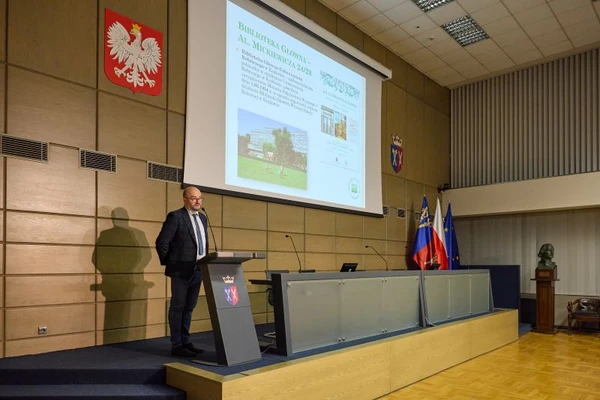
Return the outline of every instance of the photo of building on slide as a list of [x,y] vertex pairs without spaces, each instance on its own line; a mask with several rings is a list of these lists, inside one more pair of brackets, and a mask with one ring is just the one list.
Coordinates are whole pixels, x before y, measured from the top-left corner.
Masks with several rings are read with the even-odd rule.
[[238,177],[304,190],[307,190],[307,165],[308,137],[307,132],[298,129],[286,124],[269,119],[242,109],[238,109]]
[[328,107],[322,105],[321,110],[321,128],[322,132],[336,137],[340,139],[347,140],[347,116]]

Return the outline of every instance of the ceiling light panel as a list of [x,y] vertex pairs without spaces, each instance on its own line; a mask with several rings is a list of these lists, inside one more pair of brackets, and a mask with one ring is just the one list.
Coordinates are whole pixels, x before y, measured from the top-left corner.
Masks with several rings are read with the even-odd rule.
[[427,12],[442,6],[455,0],[412,0],[422,11]]
[[463,47],[480,41],[489,38],[489,37],[473,19],[469,16],[465,16],[449,22],[443,25],[442,28]]

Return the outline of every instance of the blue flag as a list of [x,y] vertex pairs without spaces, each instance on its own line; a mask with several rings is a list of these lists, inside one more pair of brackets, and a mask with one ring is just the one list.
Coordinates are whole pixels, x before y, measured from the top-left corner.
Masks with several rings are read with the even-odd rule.
[[417,229],[413,251],[413,259],[418,266],[423,270],[429,269],[433,266],[435,252],[433,240],[433,229],[431,223],[428,204],[426,197],[424,197],[420,216],[419,225]]
[[450,202],[449,202],[445,219],[444,226],[444,230],[446,245],[446,250],[448,258],[449,266],[450,270],[460,269],[460,261],[458,245],[454,228]]

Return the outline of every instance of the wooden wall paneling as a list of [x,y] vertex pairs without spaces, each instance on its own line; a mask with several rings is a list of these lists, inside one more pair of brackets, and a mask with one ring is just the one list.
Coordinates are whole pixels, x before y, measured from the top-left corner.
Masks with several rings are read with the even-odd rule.
[[337,29],[337,17],[335,12],[317,0],[306,0],[306,17],[310,19],[331,33],[335,34]]
[[131,273],[129,274],[103,274],[98,276],[99,282],[96,288],[98,296],[98,301],[103,301],[110,302],[115,301],[138,300],[166,298],[165,282],[166,278],[163,274],[153,273],[149,273],[139,274]]
[[407,62],[402,59],[397,55],[388,49],[386,52],[386,61],[385,65],[392,70],[392,76],[391,83],[402,89],[406,90],[406,84],[407,76],[406,71],[409,65]]
[[335,256],[335,262],[332,268],[331,272],[339,272],[343,264],[349,262],[354,262],[358,263],[358,270],[366,270],[368,266],[372,266],[372,264],[367,264],[365,256],[361,254],[352,254],[337,253]]
[[[0,241],[3,241],[4,239],[4,228],[3,230],[4,224],[4,213],[2,212],[0,212]],[[4,264],[3,262],[1,263],[2,268],[0,268],[0,271],[4,271]],[[3,247],[0,243],[0,248],[4,248]]]
[[281,1],[304,16],[305,13],[306,5],[306,0],[283,0]]
[[305,235],[305,246],[306,252],[317,253],[335,253],[336,240],[335,236],[311,235]]
[[[98,6],[99,13],[97,34],[98,38],[98,89],[127,98],[166,109],[167,87],[167,78],[169,46],[169,41],[167,29],[167,0],[130,0],[125,2],[118,0],[100,0]],[[163,33],[163,46],[161,50],[162,72],[162,80],[163,84],[161,93],[157,96],[153,96],[142,93],[134,93],[128,88],[112,83],[106,76],[104,70],[104,42],[105,34],[104,29],[106,8],[133,20]],[[148,37],[142,28],[142,40]],[[124,26],[128,31],[132,26]],[[156,75],[148,77],[156,80]]]
[[[246,261],[242,264],[243,266],[244,273],[249,272],[256,272],[265,271],[267,268],[267,259],[265,258],[263,259],[254,259]],[[245,279],[248,279],[247,275]]]
[[44,163],[14,158],[7,158],[7,167],[6,204],[8,209],[55,213],[95,216],[95,199],[96,179],[94,171],[86,169],[79,168],[79,152],[74,149],[50,145],[48,151],[49,163]]
[[94,300],[94,291],[95,282],[94,275],[63,275],[59,276],[6,276],[6,307],[34,306],[45,305],[54,305],[84,303],[92,303]]
[[[294,248],[291,239],[286,237],[286,233],[282,232],[268,232],[268,251],[277,251],[294,252]],[[292,237],[297,251],[301,253],[305,251],[305,239],[303,234],[293,234],[289,235]]]
[[223,227],[256,229],[267,230],[267,202],[231,197],[223,197]]
[[417,98],[407,93],[406,98],[406,114],[407,116],[403,140],[404,156],[404,167],[405,173],[402,177],[417,182],[423,182],[422,178],[425,161],[422,135],[423,135],[423,103]]
[[364,251],[363,238],[336,237],[336,253],[358,254],[362,254]]
[[166,267],[160,265],[160,261],[154,247],[126,247],[104,246],[97,246],[94,253],[96,270],[100,273],[163,273]]
[[358,215],[343,213],[340,212],[335,214],[336,236],[355,237],[359,237],[359,238],[363,236],[363,217]]
[[118,174],[104,173],[98,173],[98,216],[112,218],[113,215],[123,220],[134,219],[156,221],[164,221],[164,212],[166,205],[166,188],[164,182],[147,179],[146,162],[118,158]]
[[365,54],[372,58],[383,65],[385,65],[386,61],[387,51],[386,47],[371,37],[364,35],[364,41],[363,50]]
[[[160,324],[156,325],[152,325],[137,327],[126,328],[96,332],[96,341],[97,345],[117,343],[139,340],[157,338],[165,336],[166,332],[165,328],[165,324]],[[170,348],[165,349],[165,354],[168,354]]]
[[232,251],[230,250],[251,251],[265,251],[267,247],[266,244],[266,231],[235,229],[225,228],[223,231],[223,250]]
[[318,272],[325,271],[339,271],[341,265],[338,265],[336,258],[336,254],[332,253],[305,253],[305,263],[303,263],[303,269],[313,269]]
[[168,109],[181,114],[185,114],[186,108],[186,92],[187,70],[187,4],[186,0],[168,0],[168,35],[169,39],[168,58],[168,64],[169,68],[168,75],[167,91],[168,97]]
[[183,167],[184,155],[185,122],[185,117],[184,115],[171,112],[167,112],[167,164]]
[[305,218],[304,208],[300,207],[274,203],[267,203],[267,224],[268,230],[286,232],[304,232]]
[[48,214],[39,214],[10,211],[6,213],[6,240],[12,242],[21,242],[65,244],[94,244],[95,228],[93,218],[56,215]]
[[7,7],[6,1],[8,0],[0,0],[0,61],[6,61],[6,32],[7,20],[6,5]]
[[7,88],[7,134],[88,149],[96,150],[96,93],[94,89],[15,67],[8,67],[8,80],[10,84]]
[[166,111],[161,109],[134,101],[103,93],[98,94],[98,151],[112,153],[133,158],[161,163],[166,163]]
[[257,292],[255,293],[250,293],[249,298],[252,311],[253,314],[261,314],[267,312],[267,296],[266,292]]
[[[161,228],[162,224],[158,222],[130,221],[123,218],[123,214],[115,212],[115,219],[100,218],[97,220],[99,237],[95,245],[102,246],[125,246],[129,247],[154,248],[154,242]],[[145,255],[146,259],[149,256]]]
[[92,274],[95,272],[93,260],[94,246],[46,245],[24,244],[6,244],[6,275],[13,275],[42,274],[44,275],[59,274]]
[[[358,268],[363,269],[363,268],[371,270],[386,270],[386,265],[385,261],[372,249],[363,247],[362,252],[364,255],[364,266]],[[380,240],[364,239],[364,245],[369,245],[376,249],[381,255],[388,263],[388,267],[391,268],[391,266],[387,252],[386,241],[384,240]]]
[[[406,159],[404,159],[405,165],[397,175],[393,170],[390,160],[390,146],[392,143],[392,136],[398,135],[403,142],[403,148],[406,148],[407,143],[406,131],[407,119],[412,117],[406,110],[406,92],[390,82],[383,83],[386,92],[385,102],[382,107],[386,110],[385,115],[385,128],[382,132],[382,172],[385,174],[390,174],[402,177],[406,175]],[[404,155],[406,157],[406,152]]]
[[425,99],[425,75],[423,74],[414,67],[412,65],[408,65],[406,69],[406,91],[414,96],[419,99]]
[[206,296],[200,296],[197,305],[194,310],[192,316],[192,320],[205,320],[210,318],[207,302]]
[[387,196],[386,201],[390,208],[390,212],[389,216],[385,218],[386,222],[386,238],[392,240],[406,240],[407,234],[407,224],[412,215],[407,212],[405,218],[398,218],[397,215],[398,208],[406,208],[406,181],[403,179],[388,175],[384,175],[384,184],[386,187]]
[[299,253],[297,257],[293,250],[290,252],[268,251],[267,255],[267,265],[269,270],[288,270],[291,272],[298,272],[299,268],[298,257],[300,258],[300,262],[303,268],[303,269],[307,269],[304,253]]
[[305,233],[310,234],[331,235],[335,235],[336,229],[336,223],[335,221],[336,213],[332,211],[329,211],[307,208],[305,210]]
[[[3,308],[4,306],[4,276],[0,276],[0,308]],[[1,329],[0,332],[0,341],[2,337],[2,335],[1,337],[3,331]]]
[[[5,106],[5,102],[6,80],[6,65],[0,63],[0,131],[6,132],[5,121],[6,123]],[[4,42],[0,43],[0,47],[4,47]],[[1,36],[4,31],[2,30]],[[1,7],[1,0],[0,5]],[[0,17],[1,19],[1,14]]]
[[106,330],[140,326],[164,324],[166,321],[166,313],[164,305],[164,298],[158,299],[140,300],[124,301],[102,302],[96,303],[96,330]]
[[95,327],[94,314],[95,316],[94,304],[89,303],[85,304],[78,304],[59,306],[51,306],[20,308],[10,308],[6,309],[6,340],[11,340],[41,337],[38,333],[38,327],[45,326],[48,328],[47,333],[44,337],[49,336],[94,331]]
[[51,0],[47,1],[25,0],[9,0],[8,31],[8,54],[7,59],[10,64],[20,66],[84,85],[90,87],[96,87],[96,43],[97,21],[97,3],[93,0]]
[[[374,239],[385,239],[386,235],[386,224],[389,218],[381,217],[367,217],[365,216],[363,220],[364,226],[364,237]],[[395,209],[391,209],[390,213],[394,213]],[[394,215],[391,216],[394,218]]]
[[211,331],[212,327],[210,319],[205,319],[203,320],[193,320],[191,324],[190,331],[190,333],[204,332]]
[[214,227],[218,227],[223,226],[223,196],[206,192],[203,192],[203,206],[206,210],[209,215],[211,225]]
[[9,341],[5,341],[5,357],[11,357],[32,354],[46,353],[47,352],[95,346],[95,336],[94,332],[81,333],[62,335],[33,338]]
[[348,21],[344,18],[338,14],[337,17],[337,28],[336,33],[339,38],[361,51],[363,50],[364,38],[364,33],[360,29],[353,25]]

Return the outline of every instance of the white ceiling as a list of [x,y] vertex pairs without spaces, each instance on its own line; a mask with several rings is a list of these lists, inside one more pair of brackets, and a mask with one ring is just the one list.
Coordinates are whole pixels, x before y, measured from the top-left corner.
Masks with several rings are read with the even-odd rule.
[[[424,14],[411,0],[319,0],[422,72],[443,86],[450,88],[576,53],[600,46],[600,1],[584,0],[456,0]],[[468,14],[480,25],[490,38],[463,48],[440,27],[445,23]]]

